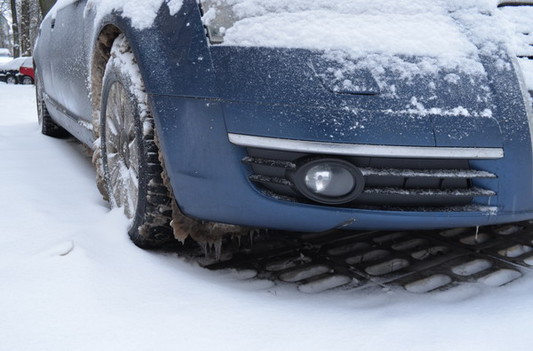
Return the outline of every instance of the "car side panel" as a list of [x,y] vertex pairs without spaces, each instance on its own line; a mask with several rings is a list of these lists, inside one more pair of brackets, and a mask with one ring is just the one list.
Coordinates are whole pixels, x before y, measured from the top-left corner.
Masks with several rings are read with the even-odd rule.
[[87,0],[79,0],[59,9],[55,17],[46,25],[50,28],[42,28],[50,31],[49,50],[46,59],[50,61],[54,77],[51,89],[45,89],[48,96],[65,109],[73,118],[91,121],[91,106],[88,91],[88,79],[90,56],[90,49],[86,42],[86,33],[92,29],[88,21],[84,20],[84,11]]

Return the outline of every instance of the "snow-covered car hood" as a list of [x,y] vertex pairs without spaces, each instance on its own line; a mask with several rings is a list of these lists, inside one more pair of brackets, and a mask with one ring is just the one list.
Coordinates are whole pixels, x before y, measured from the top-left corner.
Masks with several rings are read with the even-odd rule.
[[419,66],[418,70],[433,71],[437,68],[447,68],[456,67],[469,72],[483,73],[478,58],[478,49],[491,50],[484,43],[502,40],[502,33],[495,28],[489,16],[496,7],[493,0],[399,0],[395,1],[383,0],[317,0],[310,2],[306,0],[275,0],[266,2],[259,0],[202,0],[205,12],[203,20],[217,40],[225,45],[236,46],[310,49],[361,60],[370,55],[379,55],[383,58],[391,58],[390,65],[398,66],[398,61],[391,59],[398,56],[428,57],[427,65]]
[[[440,58],[443,64],[450,64],[450,60],[466,59],[475,57],[476,49],[465,34],[466,27],[460,28],[452,18],[466,12],[481,26],[480,19],[483,15],[480,10],[489,7],[480,5],[488,1],[461,0],[461,2],[432,0],[398,0],[393,2],[386,0],[316,0],[312,2],[304,0],[276,0],[267,2],[259,0],[212,0],[205,3],[216,3],[216,7],[208,6],[203,21],[222,36],[224,45],[300,48],[316,50],[340,50],[353,57],[363,57],[369,54],[431,56]],[[222,25],[231,26],[228,28],[215,28]]]
[[[219,94],[226,103],[226,118],[229,131],[236,133],[308,140],[432,146],[436,145],[479,145],[500,147],[502,143],[499,124],[493,102],[495,93],[492,88],[487,74],[469,74],[463,71],[451,69],[406,77],[403,70],[387,67],[378,76],[369,68],[358,68],[359,60],[347,59],[341,64],[332,57],[310,50],[219,46],[211,49]],[[414,72],[421,63],[417,57],[398,56],[398,61],[412,66]],[[515,75],[509,66],[509,70],[502,70],[502,87]],[[496,71],[495,65],[485,62],[489,70]],[[486,138],[480,139],[478,133],[482,130]],[[378,64],[380,56],[374,56]]]
[[[258,118],[251,117],[246,121],[238,116],[240,110],[227,106],[228,128],[234,132],[313,140],[321,135],[336,141],[374,143],[389,139],[390,143],[432,145],[480,145],[479,131],[483,131],[485,146],[502,146],[500,116],[495,108],[504,90],[517,85],[513,54],[509,52],[509,32],[497,14],[496,2],[487,0],[408,0],[391,1],[346,0],[332,1],[277,0],[266,2],[255,0],[216,0],[217,7],[223,4],[232,9],[231,21],[217,22],[217,12],[209,5],[203,19],[220,38],[218,43],[212,43],[211,50],[220,96],[227,101],[296,106],[296,110],[270,111],[268,126]],[[309,130],[319,131],[315,135],[290,127],[290,119],[300,121],[308,118]],[[299,112],[316,107],[324,112]],[[374,137],[376,128],[383,131],[379,138]],[[231,23],[230,27],[216,28],[222,23]],[[257,111],[247,110],[248,115],[261,114]]]
[[[472,83],[476,86],[486,82],[487,72],[483,64],[484,56],[500,62],[502,70],[506,68],[507,56],[504,51],[507,35],[496,26],[493,12],[497,9],[493,0],[400,0],[391,2],[387,0],[318,0],[311,2],[304,0],[275,0],[266,2],[258,0],[203,0],[205,13],[203,19],[210,29],[210,33],[224,46],[287,49],[304,49],[320,53],[322,57],[310,63],[312,68],[330,90],[338,92],[372,94],[380,93],[391,97],[408,95],[411,101],[413,85],[427,84],[424,90],[435,91],[442,80],[454,85]],[[410,92],[399,90],[400,86]]]

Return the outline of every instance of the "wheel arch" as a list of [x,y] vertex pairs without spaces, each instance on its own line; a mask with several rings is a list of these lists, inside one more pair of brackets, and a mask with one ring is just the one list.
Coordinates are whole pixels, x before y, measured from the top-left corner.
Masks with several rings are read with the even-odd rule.
[[[152,41],[159,41],[154,37],[154,33],[146,30],[138,30],[132,27],[130,20],[119,15],[120,14],[113,13],[102,21],[97,32],[93,39],[92,46],[91,57],[89,65],[89,74],[92,114],[93,129],[95,141],[99,136],[99,129],[98,122],[100,117],[101,93],[105,70],[107,64],[111,55],[111,49],[115,40],[119,35],[123,34],[126,38],[130,46],[140,71],[141,76],[146,86],[148,79],[154,78],[146,74],[144,67],[151,67],[158,61],[154,58],[149,59],[140,52],[140,47],[146,50],[146,43]],[[157,76],[153,79],[157,80]]]
[[[170,15],[164,5],[152,27],[141,30],[133,28],[130,20],[115,13],[106,18],[98,25],[93,38],[89,77],[92,109],[93,132],[95,139],[93,161],[97,170],[97,185],[106,200],[109,196],[105,188],[101,160],[101,151],[99,146],[102,93],[106,66],[110,59],[114,41],[122,34],[129,43],[136,62],[147,93],[148,104],[151,108],[155,130],[162,131],[168,124],[175,125],[176,120],[182,120],[181,125],[188,125],[184,120],[190,114],[183,112],[162,113],[160,108],[171,109],[185,97],[194,96],[209,98],[217,97],[213,68],[206,38],[197,3],[192,0],[184,1],[184,7],[178,15]],[[235,226],[210,222],[200,222],[186,217],[180,212],[178,201],[172,201],[172,209],[174,236],[181,241],[189,235],[202,242],[202,236],[207,236],[212,239],[217,239],[226,232],[239,232],[245,229]],[[159,156],[171,154],[167,150],[173,148],[176,144],[166,142],[155,135],[156,144],[163,153]],[[164,186],[170,191],[174,190],[168,175],[165,171],[163,177]],[[166,170],[166,158],[160,157],[161,166]],[[222,119],[217,119],[222,131],[224,123]],[[170,96],[171,104],[168,99],[163,99],[166,95]]]
[[100,31],[95,40],[93,47],[90,69],[91,98],[92,110],[92,117],[93,131],[95,140],[99,138],[100,132],[99,124],[101,100],[101,93],[106,65],[110,58],[110,54],[113,43],[118,36],[123,32],[118,26],[111,24],[106,24]]
[[[177,14],[171,14],[167,4],[164,1],[151,27],[141,29],[137,28],[132,24],[131,19],[124,16],[120,11],[110,13],[95,23],[91,46],[92,48],[89,66],[90,87],[89,92],[91,96],[93,129],[96,141],[99,133],[97,122],[99,117],[98,113],[101,102],[101,89],[105,69],[113,42],[120,34],[124,35],[129,42],[150,100],[159,95],[167,95],[183,97],[193,96],[217,98],[215,76],[199,6],[195,0],[185,0],[181,9]],[[159,120],[158,114],[154,111],[154,120]],[[181,84],[185,80],[188,84]]]

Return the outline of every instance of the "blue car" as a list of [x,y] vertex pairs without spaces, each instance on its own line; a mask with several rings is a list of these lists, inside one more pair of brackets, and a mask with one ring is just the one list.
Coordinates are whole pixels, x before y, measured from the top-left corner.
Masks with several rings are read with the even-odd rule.
[[198,241],[215,242],[224,235],[259,228],[316,232],[334,229],[423,229],[496,224],[533,219],[532,84],[533,7],[530,1],[506,1],[491,9],[486,1],[443,2],[422,0],[259,1],[255,0],[169,0],[129,1],[79,0],[59,2],[43,20],[34,53],[38,114],[43,135],[59,137],[70,134],[92,148],[99,189],[113,207],[122,207],[130,221],[129,236],[139,247],[152,248],[190,236]]

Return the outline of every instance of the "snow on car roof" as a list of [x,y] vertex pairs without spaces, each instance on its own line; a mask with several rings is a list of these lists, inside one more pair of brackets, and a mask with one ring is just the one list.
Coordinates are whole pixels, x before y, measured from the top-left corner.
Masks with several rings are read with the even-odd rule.
[[33,67],[32,58],[30,57],[20,57],[12,60],[6,63],[0,64],[0,70],[19,70],[21,66],[22,67]]

